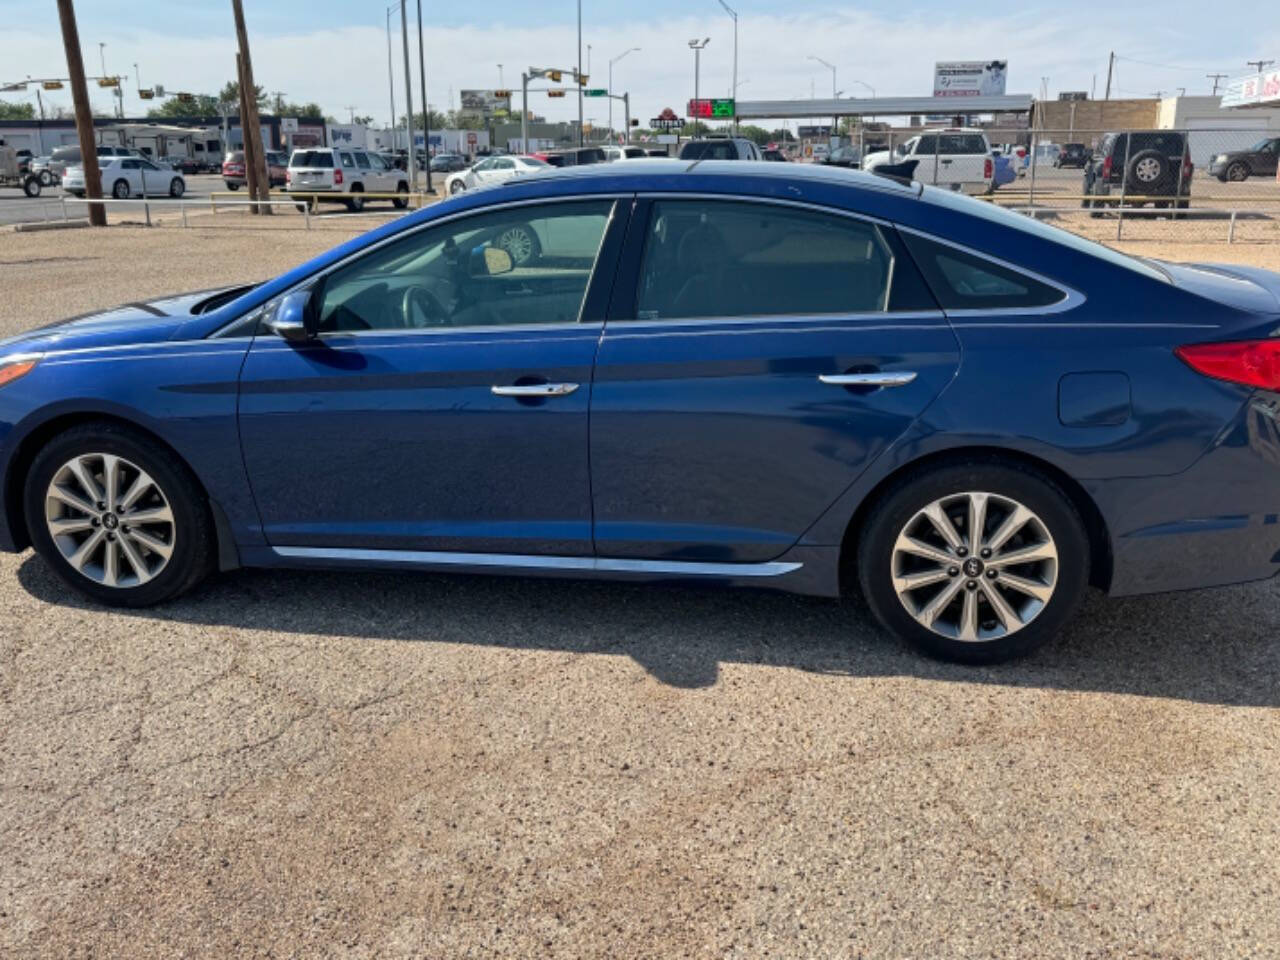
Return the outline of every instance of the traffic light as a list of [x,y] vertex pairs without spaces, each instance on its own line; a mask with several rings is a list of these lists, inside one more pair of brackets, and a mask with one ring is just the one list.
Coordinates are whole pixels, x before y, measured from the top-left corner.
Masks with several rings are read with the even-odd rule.
[[149,100],[154,98],[155,94],[154,90],[143,88],[137,91],[140,99]]
[[552,89],[547,91],[548,97],[557,98],[563,98],[565,95],[565,91],[561,89]]
[[578,80],[579,86],[584,87],[587,85],[589,78],[587,75],[579,75]]
[[638,118],[632,118],[630,121],[630,126],[637,127],[641,124]]
[[181,92],[176,95],[179,101],[185,103],[190,103],[195,101],[195,96],[190,93]]
[[493,92],[496,99],[510,99],[512,95],[512,91],[508,89],[498,89]]
[[559,83],[562,79],[562,71],[556,70],[552,70],[547,72],[547,77],[553,82]]

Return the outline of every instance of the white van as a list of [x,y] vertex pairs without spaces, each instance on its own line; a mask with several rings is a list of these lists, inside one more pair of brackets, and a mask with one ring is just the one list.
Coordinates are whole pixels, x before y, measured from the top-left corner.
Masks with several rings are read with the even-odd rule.
[[286,192],[306,194],[337,193],[347,195],[337,199],[354,212],[363,209],[366,198],[350,194],[387,193],[400,195],[390,201],[397,209],[408,206],[409,183],[406,172],[390,165],[378,154],[362,149],[316,147],[295,149],[290,157],[286,173]]

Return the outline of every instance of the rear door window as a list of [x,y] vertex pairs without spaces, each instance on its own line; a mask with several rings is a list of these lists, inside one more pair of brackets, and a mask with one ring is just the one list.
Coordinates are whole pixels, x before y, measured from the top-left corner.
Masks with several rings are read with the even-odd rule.
[[[900,272],[896,247],[873,223],[779,205],[713,200],[658,200],[653,203],[639,276],[635,317],[640,321],[698,318],[870,313],[911,309],[936,309],[908,260]],[[902,296],[890,294],[901,272]],[[907,290],[914,276],[917,289]]]
[[339,154],[343,168],[350,169],[354,169],[354,160],[352,154],[344,151]]
[[357,165],[360,169],[365,170],[371,169],[369,158],[364,152],[355,152],[354,157]]
[[327,151],[309,150],[294,151],[289,165],[293,167],[308,168],[333,168],[333,154]]

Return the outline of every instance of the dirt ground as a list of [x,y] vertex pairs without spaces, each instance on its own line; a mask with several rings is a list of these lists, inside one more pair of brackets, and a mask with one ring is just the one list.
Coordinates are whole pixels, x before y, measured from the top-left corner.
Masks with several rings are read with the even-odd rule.
[[[861,605],[755,592],[436,576],[239,572],[218,577],[185,599],[147,612],[106,611],[78,600],[30,553],[0,560],[0,957],[571,957],[907,957],[1263,957],[1280,955],[1280,604],[1276,583],[1114,602],[1095,595],[1064,635],[1034,659],[1011,666],[970,670],[927,662],[884,636]],[[269,277],[343,239],[352,226],[310,232],[272,227],[249,231],[121,228],[0,235],[0,336],[73,313],[166,292]],[[1142,255],[1280,265],[1277,245],[1127,246]]]

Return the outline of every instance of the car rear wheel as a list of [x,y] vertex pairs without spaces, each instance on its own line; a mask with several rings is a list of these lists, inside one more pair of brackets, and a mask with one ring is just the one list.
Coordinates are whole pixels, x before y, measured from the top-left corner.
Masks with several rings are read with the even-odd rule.
[[35,548],[63,581],[90,598],[109,605],[138,607],[162,602],[189,590],[213,568],[215,537],[203,494],[187,469],[169,450],[147,436],[111,423],[78,426],[54,438],[37,456],[29,472],[25,490],[26,521]]
[[227,189],[231,191],[235,191],[239,189],[239,184],[236,182],[232,182],[228,181],[226,184]]
[[[358,212],[363,210],[365,202],[364,197],[356,197],[354,196],[346,201],[346,205],[349,211],[354,212]],[[350,189],[351,194],[355,194],[363,192],[363,188],[358,184],[353,184]]]
[[171,180],[169,188],[169,196],[176,199],[182,197],[185,191],[185,186],[184,181],[180,178],[176,177]]
[[400,182],[397,186],[396,192],[399,196],[393,200],[393,207],[400,209],[405,209],[408,205],[408,194],[409,192],[407,183]]
[[42,186],[51,186],[53,182],[53,176],[47,171],[41,171],[39,175],[39,179]]
[[887,629],[932,656],[965,663],[992,663],[1028,654],[1057,634],[1077,607],[1089,578],[1089,547],[1083,524],[1070,499],[1047,476],[1015,464],[973,461],[916,474],[893,488],[874,508],[859,543],[858,573],[863,592],[874,613]]
[[1237,161],[1229,166],[1226,173],[1226,179],[1230,181],[1239,182],[1247,179],[1250,172],[1248,166],[1241,162]]
[[26,196],[30,198],[35,198],[40,196],[42,188],[42,183],[39,177],[35,175],[28,175],[23,182],[23,189]]
[[112,196],[117,199],[127,199],[130,195],[130,186],[126,180],[120,179],[113,183]]

